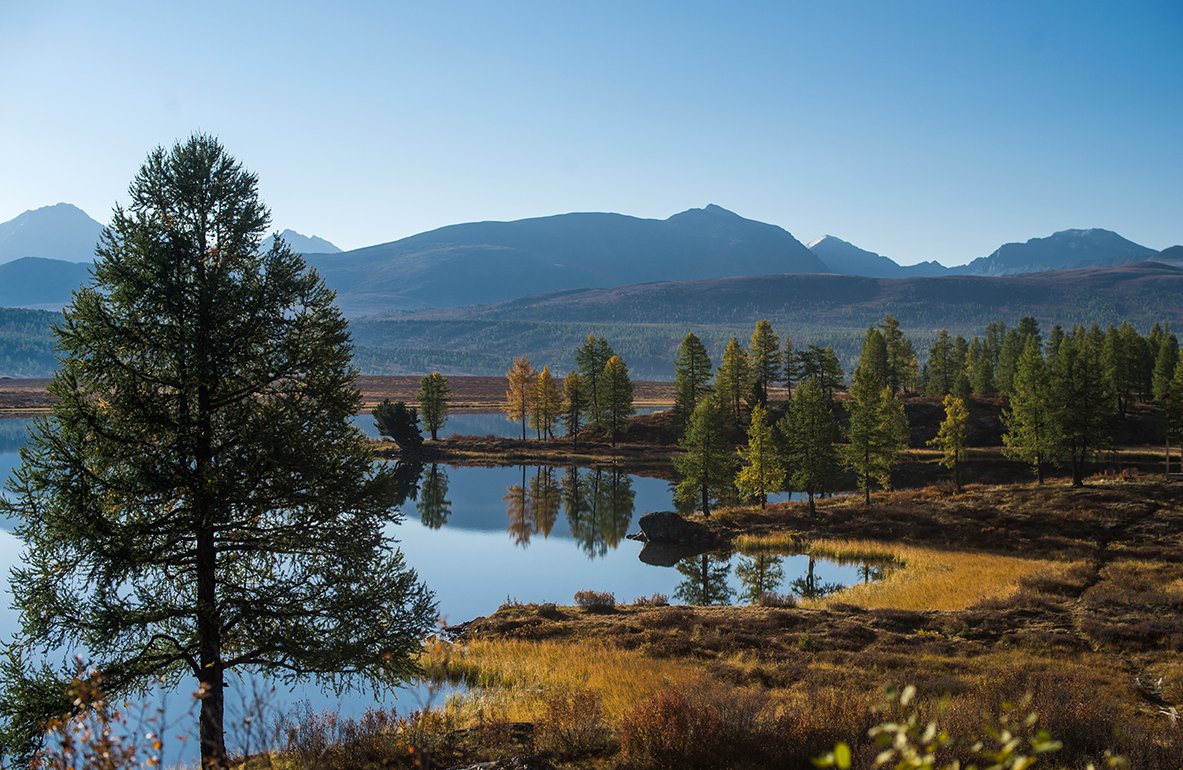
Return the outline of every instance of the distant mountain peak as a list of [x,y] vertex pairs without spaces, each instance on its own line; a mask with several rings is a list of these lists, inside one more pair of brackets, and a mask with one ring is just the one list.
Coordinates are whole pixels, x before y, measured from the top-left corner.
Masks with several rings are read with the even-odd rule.
[[741,220],[746,219],[735,212],[713,203],[710,203],[701,208],[693,208],[680,212],[669,217],[670,220],[686,217],[697,217],[707,215],[719,217],[727,217]]
[[1128,240],[1116,232],[1100,228],[1083,229],[1068,229],[1055,232],[1049,236],[1032,238],[1023,243],[1005,243],[988,256],[975,259],[964,267],[956,268],[957,272],[984,275],[1001,275],[1122,264],[1152,259],[1159,252]]
[[[318,254],[341,253],[341,249],[329,241],[315,235],[307,236],[290,229],[284,229],[279,235],[293,251],[303,254]],[[273,242],[273,236],[268,236],[260,243],[260,251],[264,252],[269,250]]]
[[62,202],[26,211],[9,221],[0,223],[0,264],[25,257],[38,257],[76,262],[87,262],[93,260],[95,247],[104,225],[94,220],[81,209],[71,204]]

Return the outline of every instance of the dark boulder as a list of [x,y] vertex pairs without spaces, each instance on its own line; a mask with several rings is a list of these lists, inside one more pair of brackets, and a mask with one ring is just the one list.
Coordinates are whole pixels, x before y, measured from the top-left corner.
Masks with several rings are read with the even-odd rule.
[[715,545],[719,539],[710,529],[699,523],[688,521],[678,514],[670,511],[659,511],[645,514],[640,518],[638,523],[647,542],[654,543],[685,545]]

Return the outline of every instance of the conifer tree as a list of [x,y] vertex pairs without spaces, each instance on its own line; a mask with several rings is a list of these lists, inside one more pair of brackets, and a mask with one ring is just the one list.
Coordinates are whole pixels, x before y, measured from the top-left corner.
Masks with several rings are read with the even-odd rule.
[[543,369],[535,378],[530,408],[530,422],[535,429],[539,438],[553,438],[553,428],[561,413],[563,401],[563,395],[548,368],[545,364]]
[[937,435],[928,441],[929,445],[939,447],[942,451],[941,465],[952,470],[955,488],[957,492],[961,491],[960,465],[966,449],[968,422],[968,412],[964,400],[952,395],[947,395],[944,400],[945,417],[939,426]]
[[562,417],[565,430],[572,440],[573,446],[578,447],[578,434],[582,427],[586,408],[586,401],[585,388],[582,379],[577,371],[570,371],[563,380],[563,389]]
[[746,394],[750,392],[750,374],[748,358],[735,337],[732,337],[726,346],[716,378],[716,392],[721,406],[734,426],[742,426],[742,407]]
[[1152,377],[1152,394],[1155,400],[1162,400],[1169,388],[1170,381],[1179,358],[1179,344],[1176,335],[1168,331],[1164,331],[1161,336],[1161,340],[1156,353]]
[[1009,400],[1009,407],[1003,410],[1002,419],[1005,430],[1003,436],[1004,452],[1007,456],[1022,460],[1034,468],[1040,485],[1044,482],[1046,464],[1056,462],[1062,441],[1056,411],[1053,403],[1050,376],[1041,353],[1038,338],[1029,338],[1017,364],[1013,391]]
[[423,441],[416,409],[409,407],[402,401],[392,403],[389,399],[384,399],[381,403],[377,404],[371,412],[380,436],[387,438],[397,443],[403,456],[414,456],[421,448]]
[[767,404],[769,386],[780,379],[782,363],[779,340],[768,320],[760,319],[756,324],[750,339],[749,358],[754,403]]
[[712,367],[710,359],[704,346],[697,336],[691,332],[686,334],[679,347],[679,352],[675,367],[675,400],[673,412],[675,436],[681,436],[689,417],[700,399],[711,392],[710,382],[712,375]]
[[941,329],[929,351],[926,367],[926,385],[925,390],[928,396],[944,396],[952,391],[956,375],[956,368],[953,359],[954,350],[953,345],[946,330]]
[[1176,364],[1175,370],[1162,401],[1164,406],[1165,432],[1168,446],[1167,465],[1167,472],[1170,473],[1170,464],[1169,447],[1172,442],[1177,446],[1183,445],[1183,356]]
[[1084,467],[1089,458],[1108,443],[1113,400],[1101,363],[1101,351],[1095,335],[1079,327],[1062,340],[1051,366],[1052,400],[1055,406],[1057,423],[1065,452],[1070,459],[1074,486],[1082,486]]
[[970,343],[966,363],[966,371],[974,394],[980,396],[991,395],[994,391],[994,375],[992,357],[988,343],[983,342],[976,337]]
[[858,368],[864,378],[871,377],[875,379],[881,387],[888,384],[888,363],[886,343],[882,334],[879,330],[872,326],[867,329],[858,362]]
[[450,388],[445,377],[437,371],[421,379],[418,396],[419,410],[422,416],[423,427],[427,429],[433,441],[438,440],[438,432],[446,423],[448,412],[448,404],[450,397]]
[[699,506],[705,515],[709,517],[712,502],[728,497],[733,486],[735,455],[728,441],[725,421],[716,396],[709,396],[700,401],[692,414],[685,433],[679,444],[686,452],[674,456],[674,466],[681,478],[675,489],[675,498],[683,504]]
[[857,475],[859,487],[865,493],[865,503],[869,506],[871,482],[876,481],[884,490],[889,490],[891,471],[901,451],[907,446],[908,426],[902,403],[875,376],[864,375],[860,368],[855,373],[851,390],[850,421],[848,432],[848,443],[845,448],[845,464]]
[[757,403],[752,407],[746,447],[741,447],[738,451],[741,464],[735,483],[741,499],[758,501],[763,509],[766,505],[768,495],[782,489],[785,478],[785,469],[774,443],[772,427],[767,423],[767,412],[764,406]]
[[[19,522],[15,531],[26,547],[11,580],[12,602],[21,614],[21,631],[5,651],[5,697],[0,700],[4,754],[27,753],[43,737],[46,721],[76,709],[66,690],[74,665],[51,666],[56,655],[83,650],[103,676],[106,695],[115,703],[162,680],[173,686],[194,679],[200,690],[198,743],[202,768],[226,768],[225,693],[251,671],[333,686],[359,679],[390,687],[416,673],[415,659],[436,615],[433,600],[386,534],[398,485],[391,466],[375,462],[362,433],[350,421],[361,405],[347,324],[324,281],[278,236],[269,249],[259,250],[271,217],[257,194],[257,180],[211,136],[195,135],[169,149],[154,149],[132,182],[128,208],[116,207],[98,246],[91,280],[76,292],[55,331],[61,364],[51,386],[54,416],[36,425],[0,511]],[[117,761],[106,756],[93,758],[96,767]]]
[[889,314],[885,316],[878,326],[884,341],[885,359],[885,368],[884,373],[886,384],[897,394],[910,391],[913,387],[918,374],[918,367],[915,351],[911,343],[901,331],[898,320]]
[[786,335],[784,341],[784,351],[782,357],[784,368],[783,376],[786,388],[789,392],[791,398],[793,390],[802,380],[802,366],[798,354],[794,351],[792,341],[790,337]]
[[609,359],[615,354],[605,337],[590,334],[576,351],[576,366],[588,394],[588,414],[593,424],[600,424],[604,418],[604,402],[601,396],[601,387],[600,378]]
[[614,447],[617,436],[626,428],[628,417],[634,413],[633,401],[634,388],[630,380],[627,367],[618,356],[612,355],[605,365],[601,378],[601,395],[603,399],[603,420],[609,432],[610,442]]
[[816,380],[809,380],[799,387],[788,412],[777,425],[786,447],[786,464],[791,469],[790,488],[805,491],[808,496],[810,514],[815,513],[815,494],[831,488],[840,466],[837,449],[838,425],[831,408]]
[[509,422],[521,422],[521,439],[526,439],[526,425],[531,412],[536,374],[527,356],[522,356],[515,359],[506,374],[508,386],[506,393],[506,402],[503,409]]

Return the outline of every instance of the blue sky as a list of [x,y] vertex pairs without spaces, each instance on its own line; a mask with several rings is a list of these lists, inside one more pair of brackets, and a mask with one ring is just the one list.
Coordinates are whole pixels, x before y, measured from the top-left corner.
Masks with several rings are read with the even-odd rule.
[[827,232],[905,262],[934,258],[953,265],[988,253],[1001,244],[1072,227],[1106,227],[1156,249],[1183,241],[1183,2],[635,2],[308,2],[76,2],[2,0],[0,9],[0,221],[49,202],[72,201],[103,221],[149,150],[200,130],[216,134],[259,178],[276,225],[326,237],[349,249],[461,221],[520,218],[571,211],[612,211],[659,218],[713,202],[752,218],[782,225],[804,242]]

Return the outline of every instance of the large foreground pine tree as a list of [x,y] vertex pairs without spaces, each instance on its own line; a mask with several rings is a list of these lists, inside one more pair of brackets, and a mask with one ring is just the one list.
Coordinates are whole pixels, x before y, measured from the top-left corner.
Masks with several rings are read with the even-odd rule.
[[433,599],[385,534],[396,485],[391,471],[376,465],[361,432],[348,422],[360,404],[347,329],[329,288],[281,241],[259,254],[270,216],[256,193],[256,180],[211,137],[196,135],[170,149],[153,150],[130,186],[130,205],[116,210],[98,248],[93,280],[76,294],[56,332],[63,362],[49,390],[56,401],[53,417],[38,423],[0,512],[18,519],[17,533],[27,546],[26,559],[12,574],[14,602],[21,615],[21,632],[8,652],[0,710],[6,754],[34,747],[47,718],[71,710],[65,687],[71,671],[31,662],[64,652],[82,654],[103,672],[111,696],[130,695],[162,676],[169,684],[195,677],[200,689],[200,743],[203,766],[227,766],[223,721],[225,674],[232,669],[263,671],[287,679],[339,684],[355,675],[378,684],[393,684],[414,673],[413,657],[435,617]]

